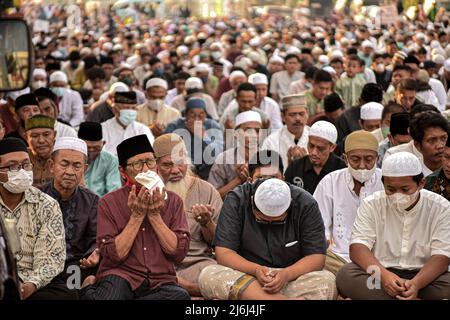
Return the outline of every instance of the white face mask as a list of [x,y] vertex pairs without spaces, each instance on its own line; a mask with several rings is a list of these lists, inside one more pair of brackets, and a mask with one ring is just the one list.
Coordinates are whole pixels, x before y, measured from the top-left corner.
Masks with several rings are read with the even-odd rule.
[[120,115],[119,119],[122,124],[127,127],[128,126],[136,120],[137,116],[137,111],[132,109],[123,109],[125,110],[120,110]]
[[45,81],[39,80],[41,81],[33,81],[32,84],[32,89],[35,90],[39,89],[40,88],[45,87],[47,86],[47,82]]
[[378,64],[377,63],[376,70],[378,73],[383,73],[385,70],[385,65],[382,63]]
[[408,208],[416,201],[420,191],[418,188],[414,193],[409,195],[401,193],[397,193],[390,195],[387,196],[388,202],[390,205],[394,206],[400,211],[405,210]]
[[362,183],[364,183],[370,179],[373,175],[376,169],[376,165],[374,165],[372,169],[369,170],[365,169],[355,169],[348,165],[348,169],[354,179]]
[[154,111],[160,111],[164,104],[164,101],[161,99],[155,99],[153,100],[149,100],[148,103],[149,108]]
[[215,60],[217,60],[221,58],[222,57],[222,53],[218,51],[214,51],[212,52],[211,53],[211,57]]
[[10,192],[15,194],[19,194],[24,192],[29,189],[32,185],[33,181],[33,171],[29,171],[22,169],[15,172],[8,171],[8,181],[3,183],[3,187]]

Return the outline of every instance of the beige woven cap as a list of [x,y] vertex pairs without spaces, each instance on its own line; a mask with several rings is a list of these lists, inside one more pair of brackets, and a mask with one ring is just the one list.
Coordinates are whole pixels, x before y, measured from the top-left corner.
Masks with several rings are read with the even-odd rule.
[[378,142],[375,136],[370,132],[362,130],[358,130],[353,132],[346,137],[345,142],[345,154],[353,150],[359,150],[361,149],[366,150],[370,150],[374,151],[378,153]]
[[294,95],[290,95],[283,97],[281,102],[283,111],[284,110],[286,110],[290,108],[297,108],[302,107],[307,108],[307,103],[306,96],[303,94],[296,94]]
[[174,150],[177,147],[175,151],[178,155],[185,152],[185,147],[184,142],[180,136],[176,134],[172,133],[168,133],[160,136],[154,141],[153,145],[154,153],[156,158],[160,158],[164,156],[173,154]]

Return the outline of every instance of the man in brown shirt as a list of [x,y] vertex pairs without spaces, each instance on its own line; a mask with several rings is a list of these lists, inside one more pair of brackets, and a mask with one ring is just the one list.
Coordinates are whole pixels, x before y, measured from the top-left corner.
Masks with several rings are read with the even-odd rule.
[[176,274],[174,265],[180,263],[185,257],[189,248],[190,235],[182,200],[174,193],[156,188],[150,192],[136,181],[135,177],[141,172],[156,171],[156,161],[152,147],[146,135],[139,135],[125,140],[117,146],[117,151],[121,172],[126,180],[125,186],[104,196],[99,203],[98,211],[97,244],[102,258],[97,275],[97,282],[93,284],[93,277],[88,277],[83,284],[81,292],[82,299],[91,300],[127,300],[132,299],[161,300],[190,299],[189,294],[177,284]]
[[26,120],[25,125],[25,129],[27,140],[29,147],[29,153],[31,161],[33,165],[33,186],[40,187],[52,181],[53,175],[50,171],[49,166],[50,162],[56,135],[56,131],[54,130],[55,120],[45,115],[36,115]]

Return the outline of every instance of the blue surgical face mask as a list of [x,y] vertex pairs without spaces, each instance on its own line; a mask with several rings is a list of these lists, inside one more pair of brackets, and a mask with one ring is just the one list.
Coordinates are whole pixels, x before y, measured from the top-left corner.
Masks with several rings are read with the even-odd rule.
[[52,92],[57,96],[60,98],[62,98],[64,95],[66,91],[66,88],[60,87],[54,87],[50,89],[53,91]]
[[156,70],[155,68],[154,75],[158,76],[162,76],[164,73],[164,68],[157,68]]
[[120,110],[120,115],[119,119],[122,124],[126,126],[130,125],[132,123],[136,120],[137,115],[137,111],[132,109],[126,109],[124,110]]

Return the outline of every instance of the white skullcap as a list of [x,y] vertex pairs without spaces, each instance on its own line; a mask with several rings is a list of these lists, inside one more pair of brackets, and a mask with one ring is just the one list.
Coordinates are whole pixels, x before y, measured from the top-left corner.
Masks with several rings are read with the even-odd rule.
[[268,85],[268,80],[266,75],[261,73],[255,73],[251,75],[250,75],[248,79],[248,82],[254,85],[263,84]]
[[425,41],[426,39],[426,35],[424,33],[420,32],[416,34],[416,39],[419,39]]
[[337,135],[338,135],[336,127],[331,123],[327,121],[317,121],[310,127],[310,131],[309,135],[311,136],[315,136],[321,138],[322,138],[334,144],[336,143],[337,139]]
[[320,55],[318,59],[319,62],[325,65],[329,64],[329,58],[325,55]]
[[247,78],[244,72],[243,72],[239,70],[236,70],[234,71],[230,74],[229,79],[230,82],[239,77],[242,77]]
[[210,70],[209,65],[205,63],[200,63],[195,67],[195,71],[198,72],[209,72]]
[[66,74],[64,72],[60,71],[55,71],[50,75],[50,79],[49,82],[51,83],[56,81],[60,81],[63,82],[68,83],[68,79]]
[[445,56],[446,54],[445,50],[441,48],[436,48],[431,50],[431,54],[432,56],[435,55],[440,55]]
[[349,44],[349,39],[345,37],[343,37],[342,39],[341,37],[340,43],[341,45],[345,45]]
[[129,88],[125,83],[121,82],[116,82],[112,84],[108,92],[111,94],[113,94],[116,92],[127,92],[131,90]]
[[449,59],[445,60],[445,61],[443,65],[445,71],[450,72],[450,59]]
[[115,37],[114,39],[113,37],[113,43],[116,44],[121,42],[121,39],[119,37]]
[[409,152],[399,152],[391,155],[384,159],[382,165],[382,175],[388,177],[399,177],[416,176],[422,173],[423,169],[420,160],[413,154]]
[[111,42],[107,42],[102,45],[102,49],[107,51],[111,51],[113,47],[113,44]]
[[260,57],[259,53],[258,53],[254,51],[253,51],[248,54],[249,59],[254,62],[259,62],[260,58]]
[[138,50],[142,49],[146,46],[142,43],[139,43],[135,45],[135,49]]
[[369,40],[364,40],[361,45],[363,49],[364,48],[370,48],[374,49],[374,47],[373,43]]
[[257,209],[265,215],[271,217],[278,217],[285,213],[289,207],[291,203],[291,194],[290,189],[287,183],[279,179],[271,178],[261,183],[257,188],[254,197],[254,201]]
[[112,49],[114,51],[119,51],[123,50],[123,46],[119,43],[117,44],[115,44]]
[[438,64],[444,64],[445,60],[444,56],[443,56],[439,54],[435,55],[433,55],[431,60],[435,63]]
[[249,44],[251,45],[249,46],[254,46],[256,47],[260,45],[260,39],[257,37],[250,39]]
[[381,120],[382,118],[382,113],[384,108],[382,104],[375,102],[370,102],[361,106],[361,119],[364,120]]
[[138,56],[132,55],[134,56],[131,56],[126,59],[126,63],[129,64],[132,69],[135,69],[139,64],[140,58]]
[[145,87],[146,90],[152,87],[156,87],[156,86],[164,88],[166,91],[168,88],[168,86],[167,81],[161,78],[152,78],[148,80]]
[[334,58],[341,58],[341,60],[344,56],[343,52],[340,50],[334,50],[333,52],[332,50],[331,57]]
[[437,40],[432,40],[430,43],[430,48],[433,49],[441,48],[440,42]]
[[185,85],[187,90],[190,89],[203,89],[203,83],[201,79],[197,77],[191,77],[187,79]]
[[91,55],[92,53],[92,49],[91,49],[87,47],[83,47],[80,51],[80,55]]
[[290,46],[288,50],[286,52],[287,55],[292,54],[299,54],[301,53],[300,49],[294,46]]
[[219,49],[220,51],[224,51],[223,45],[219,42],[215,42],[210,45],[210,49]]
[[227,26],[223,21],[219,21],[218,23],[217,21],[216,27],[219,29],[226,29],[227,27]]
[[82,153],[86,156],[88,155],[87,149],[87,145],[85,141],[80,139],[76,137],[61,137],[57,139],[56,140],[53,148],[53,152],[64,149],[67,150],[73,150],[78,151]]
[[62,59],[64,57],[62,53],[63,52],[61,52],[57,50],[53,51],[50,55],[56,59]]
[[15,91],[11,91],[6,94],[6,98],[7,97],[15,101],[19,96],[30,93],[31,92],[29,87],[27,87],[21,90]]
[[242,57],[234,64],[235,66],[243,69],[247,69],[248,67],[252,66],[253,62],[252,60],[246,57]]
[[[155,189],[155,188],[159,188],[161,193],[162,192],[164,187],[165,187],[164,183],[160,177],[157,173],[151,170],[147,170],[149,171],[139,173],[134,179],[148,190],[151,191]],[[165,195],[165,199],[167,199],[167,192]]]
[[189,53],[189,51],[188,47],[184,45],[180,45],[176,50],[177,55],[180,56],[185,55]]
[[335,69],[332,67],[330,66],[326,66],[321,69],[323,70],[331,74],[331,75],[335,75],[336,73]]
[[244,111],[246,112],[242,112],[237,115],[235,121],[235,128],[238,128],[241,124],[251,122],[258,122],[262,124],[262,122],[261,117],[259,113],[255,111]]
[[277,55],[273,55],[270,59],[269,62],[272,63],[277,62],[283,64],[285,63],[284,59],[281,57]]
[[33,70],[33,72],[32,76],[35,77],[33,76],[38,76],[47,77],[47,74],[45,70],[40,68],[37,68]]

